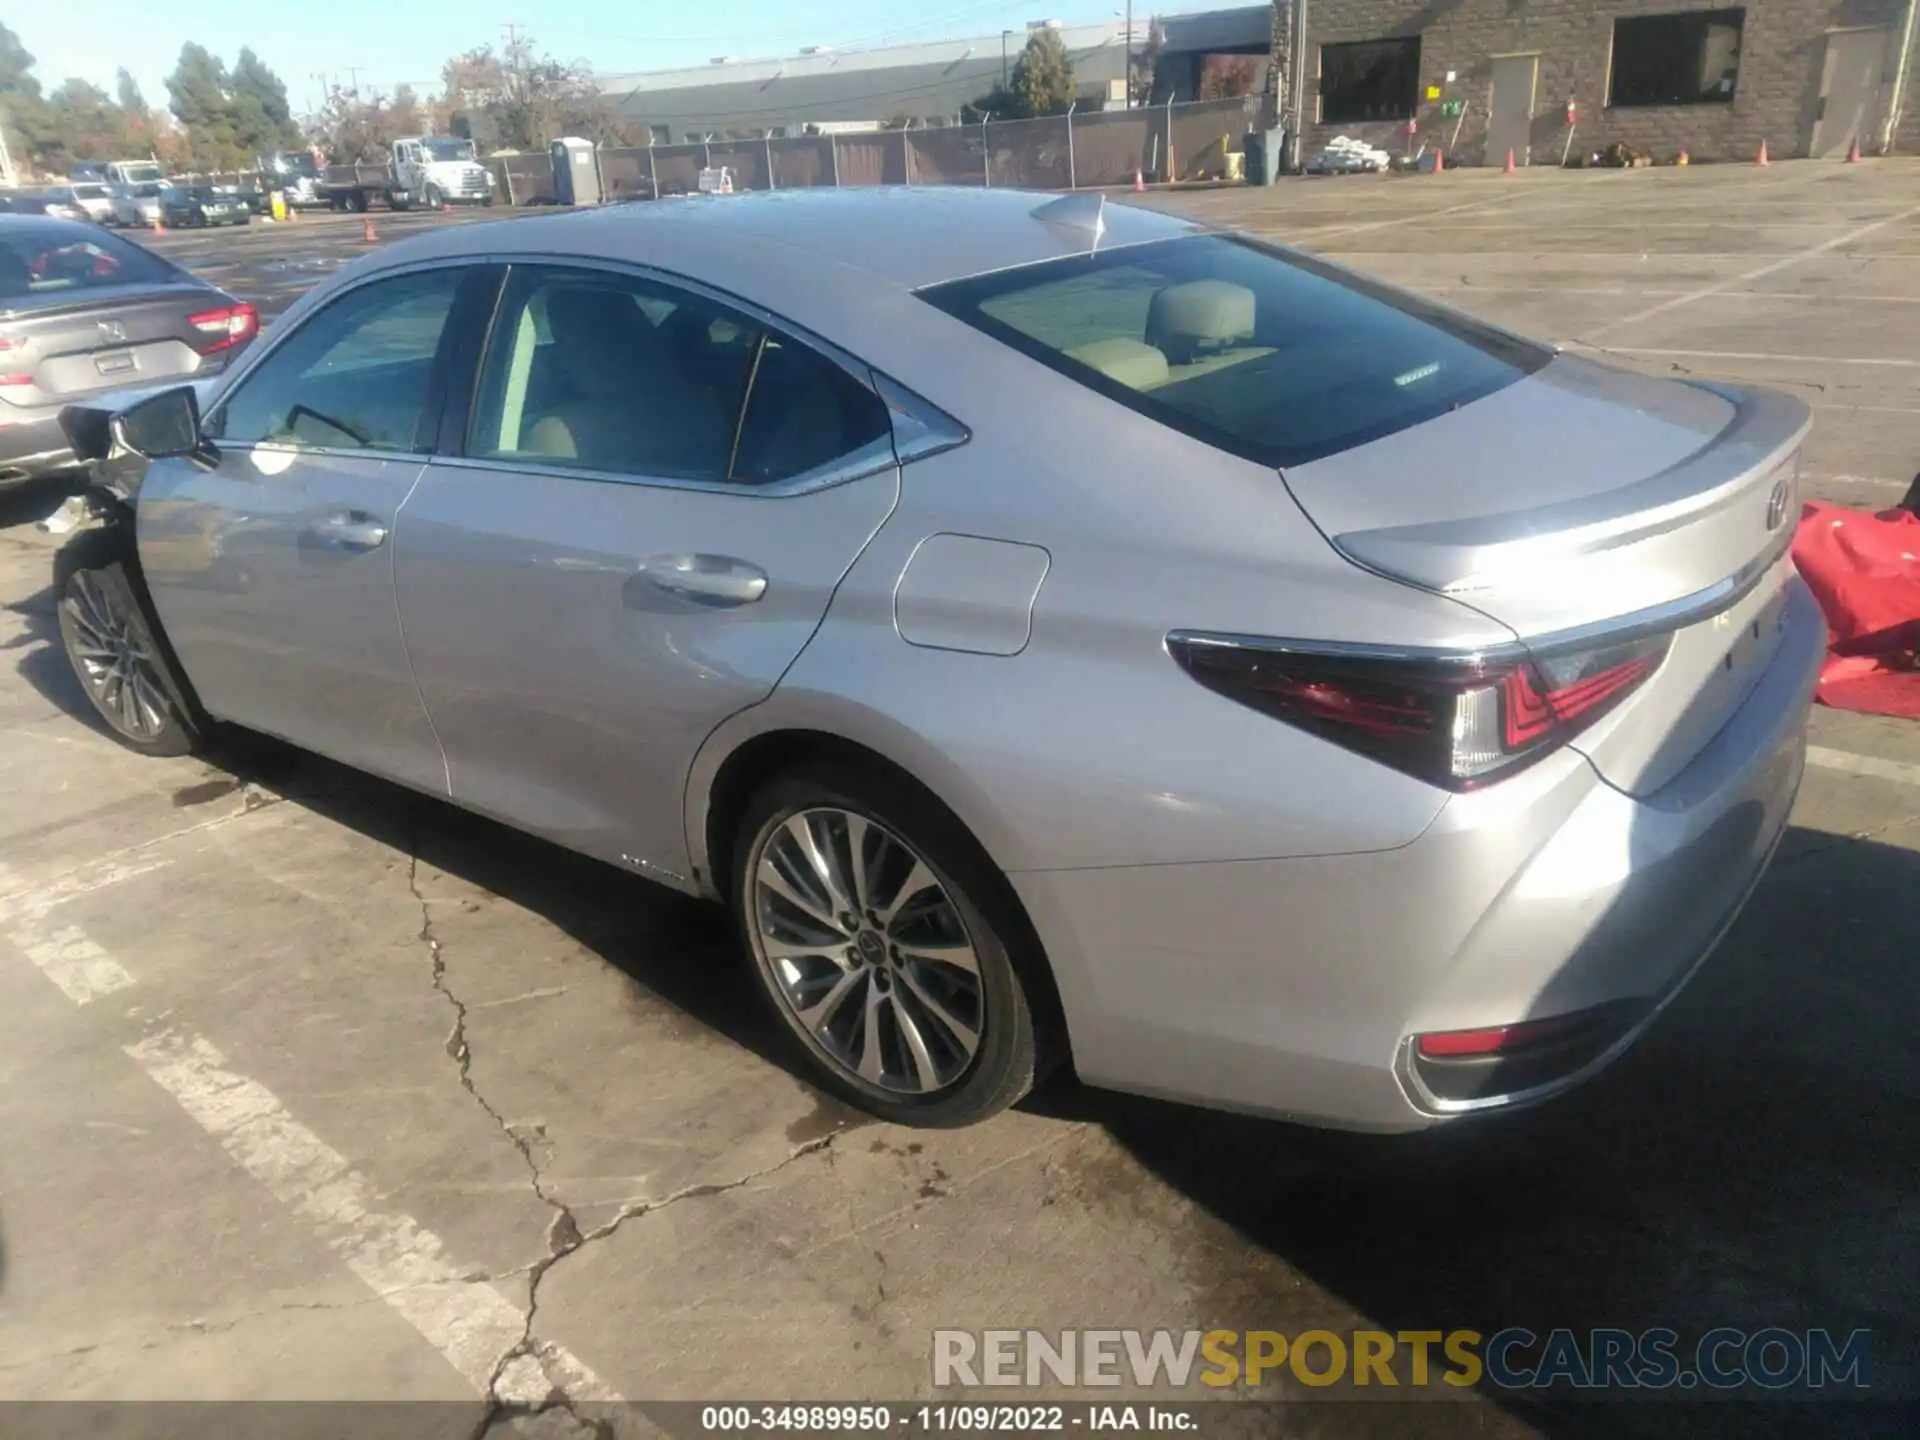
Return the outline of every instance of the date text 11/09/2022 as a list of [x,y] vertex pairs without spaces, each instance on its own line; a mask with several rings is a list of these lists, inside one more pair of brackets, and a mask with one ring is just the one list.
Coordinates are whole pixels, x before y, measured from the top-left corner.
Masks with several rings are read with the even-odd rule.
[[871,1405],[720,1405],[701,1408],[701,1430],[713,1432],[783,1431],[839,1434],[902,1431],[916,1436],[944,1433],[1003,1433],[1026,1434],[1069,1430],[1110,1431],[1196,1432],[1201,1427],[1193,1407],[1136,1403],[1060,1405],[926,1404],[899,1408]]

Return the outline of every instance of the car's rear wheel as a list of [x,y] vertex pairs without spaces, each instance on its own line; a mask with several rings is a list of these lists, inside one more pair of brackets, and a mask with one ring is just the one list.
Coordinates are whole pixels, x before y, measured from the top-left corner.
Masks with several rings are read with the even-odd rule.
[[149,755],[170,756],[188,754],[199,742],[202,730],[190,712],[186,689],[146,612],[118,539],[109,531],[95,531],[78,538],[60,558],[56,573],[59,584],[58,619],[64,648],[83,691],[114,737],[130,749]]
[[815,1077],[846,1100],[891,1122],[947,1128],[981,1121],[1020,1100],[1042,1069],[1033,1009],[1012,954],[1025,930],[1004,899],[991,863],[953,815],[909,783],[845,765],[823,764],[795,770],[767,785],[746,805],[734,846],[733,908],[762,990]]

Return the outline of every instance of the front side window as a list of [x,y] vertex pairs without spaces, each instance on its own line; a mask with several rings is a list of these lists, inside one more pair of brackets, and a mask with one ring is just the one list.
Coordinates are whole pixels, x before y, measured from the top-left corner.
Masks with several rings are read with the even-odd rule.
[[207,433],[233,443],[275,443],[330,448],[404,452],[425,450],[434,418],[426,414],[432,368],[463,271],[438,269],[378,281],[356,288],[305,319],[299,329],[250,372],[213,418]]
[[1195,236],[1027,266],[929,288],[920,295],[948,313],[1117,402],[1225,450],[1269,466],[1300,464],[1424,422],[1507,386],[1549,362],[1551,351],[1315,260],[1231,237]]
[[1413,37],[1320,46],[1320,119],[1329,124],[1404,120],[1414,116],[1418,97],[1420,39]]
[[1608,104],[1621,107],[1732,102],[1735,93],[1745,12],[1738,8],[1616,20],[1614,27],[1612,65]]
[[885,408],[873,393],[815,351],[705,297],[648,279],[584,269],[515,266],[499,311],[482,372],[467,453],[478,458],[540,462],[623,475],[755,485],[800,475],[888,434]]

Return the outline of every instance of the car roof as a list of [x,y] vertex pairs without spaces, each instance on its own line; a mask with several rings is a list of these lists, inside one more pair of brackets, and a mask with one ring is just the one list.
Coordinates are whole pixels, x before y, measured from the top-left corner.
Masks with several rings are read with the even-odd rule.
[[646,263],[725,287],[745,263],[762,262],[787,273],[813,266],[858,271],[873,281],[908,289],[1085,252],[1097,242],[1083,222],[1099,207],[1102,229],[1096,245],[1102,250],[1194,233],[1204,227],[1172,215],[1104,201],[1094,191],[1079,194],[1071,216],[1039,213],[1061,195],[1008,189],[886,187],[779,191],[634,202],[556,215],[450,228],[391,248],[394,261],[426,255],[553,253]]

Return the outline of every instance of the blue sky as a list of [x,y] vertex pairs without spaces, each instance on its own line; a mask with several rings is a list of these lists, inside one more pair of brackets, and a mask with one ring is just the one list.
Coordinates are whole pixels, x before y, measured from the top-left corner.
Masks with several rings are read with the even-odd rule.
[[[71,74],[111,89],[116,68],[126,65],[156,107],[166,104],[164,81],[186,40],[198,41],[230,63],[242,45],[250,45],[286,82],[297,114],[312,108],[321,93],[321,73],[344,85],[355,66],[362,87],[412,83],[421,91],[437,90],[440,63],[448,56],[488,42],[500,46],[505,25],[516,22],[544,50],[562,59],[584,59],[600,75],[702,62],[721,53],[749,58],[797,50],[802,45],[860,46],[987,34],[1045,17],[1080,23],[1104,19],[1126,0],[1029,0],[1016,4],[955,0],[705,0],[698,3],[621,0],[500,0],[487,9],[459,0],[41,0],[9,7],[8,23],[37,58],[36,73],[49,90]],[[1144,29],[1147,8],[1137,7],[1135,23]]]

